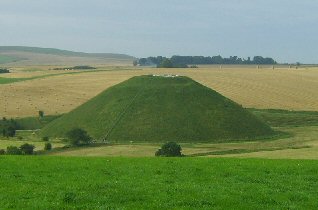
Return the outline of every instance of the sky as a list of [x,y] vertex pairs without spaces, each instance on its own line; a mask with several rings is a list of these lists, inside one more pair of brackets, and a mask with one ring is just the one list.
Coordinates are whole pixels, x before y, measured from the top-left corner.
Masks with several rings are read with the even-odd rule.
[[96,52],[123,53],[138,57],[184,55],[198,55],[209,56],[220,55],[225,57],[232,56],[247,57],[257,55],[272,57],[280,62],[318,63],[318,0],[312,0],[88,0],[0,0],[0,46],[24,46],[47,47],[86,52]]

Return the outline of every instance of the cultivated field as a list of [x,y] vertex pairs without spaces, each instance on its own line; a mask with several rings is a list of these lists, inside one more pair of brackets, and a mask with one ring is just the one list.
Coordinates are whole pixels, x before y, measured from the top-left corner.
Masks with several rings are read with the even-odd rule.
[[[99,67],[97,71],[51,71],[49,66],[35,66],[24,68],[15,68],[13,73],[0,76],[0,116],[14,117],[24,131],[18,131],[15,137],[11,138],[0,137],[0,149],[4,149],[8,146],[19,146],[25,143],[33,144],[38,155],[34,156],[0,156],[1,179],[0,196],[0,208],[9,209],[313,209],[317,208],[318,132],[318,68],[307,69],[269,68],[258,69],[250,67],[222,67],[210,66],[197,69],[167,69],[120,67]],[[105,144],[101,143],[78,147],[64,147],[67,143],[62,139],[50,137],[49,141],[54,146],[52,151],[44,151],[44,142],[39,134],[39,130],[61,116],[56,114],[66,113],[87,101],[107,88],[135,76],[146,74],[176,74],[188,76],[241,104],[277,131],[277,135],[267,139],[253,139],[249,141],[231,141],[227,143],[181,143],[183,153],[187,157],[177,158],[155,158],[154,154],[160,147],[161,143],[147,143]],[[54,116],[37,117],[39,109]],[[266,109],[284,109],[282,110],[264,110]]]
[[[34,66],[14,68],[14,73],[2,75],[9,80],[13,78],[23,80],[14,83],[0,84],[0,110],[1,116],[11,117],[38,116],[38,110],[43,110],[46,115],[50,114],[54,115],[68,112],[93,97],[107,88],[137,75],[152,74],[163,74],[170,73],[188,76],[230,98],[246,107],[266,109],[271,108],[290,110],[318,110],[318,68],[289,69],[285,67],[273,69],[269,68],[257,69],[252,67],[230,66],[225,66],[221,69],[217,66],[202,67],[198,69],[163,69],[147,68],[143,69],[128,67],[99,67],[97,71],[86,72],[50,71],[51,66]],[[207,156],[285,158],[318,159],[318,137],[316,113],[312,115],[310,112],[304,115],[297,113],[292,115],[281,113],[276,117],[275,113],[266,113],[265,120],[273,127],[280,131],[286,132],[291,136],[273,140],[268,140],[243,143],[211,144],[182,144],[184,154],[196,156]],[[52,154],[58,155],[77,156],[153,156],[154,152],[159,148],[160,144],[136,144],[132,145],[116,145],[58,151]],[[42,148],[44,144],[39,137],[31,141],[36,142],[37,150]],[[1,148],[5,148],[11,141],[4,138]],[[16,138],[14,145],[20,145]]]
[[[123,81],[137,75],[152,74],[176,74],[188,76],[201,83],[219,92],[223,95],[246,107],[266,109],[305,110],[318,111],[318,68],[301,68],[297,69],[280,68],[274,69],[266,68],[262,69],[235,67],[225,67],[221,69],[215,66],[196,69],[165,69],[147,68],[143,69],[111,67],[101,67],[98,71],[75,73],[49,71],[47,67],[42,67],[43,71],[33,71],[26,72],[22,69],[18,69],[13,73],[5,77],[11,77],[5,81],[6,84],[0,84],[0,110],[1,116],[13,117],[36,116],[38,110],[42,110],[47,114],[55,114],[66,113],[85,102],[107,88]],[[15,78],[11,81],[19,81],[11,84],[10,78]],[[23,77],[23,81],[18,79]]]

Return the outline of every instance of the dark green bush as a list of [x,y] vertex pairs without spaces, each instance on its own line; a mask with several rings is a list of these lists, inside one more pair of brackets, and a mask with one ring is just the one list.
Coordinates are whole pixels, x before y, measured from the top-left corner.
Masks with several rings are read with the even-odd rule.
[[5,150],[4,149],[0,149],[0,155],[5,155]]
[[22,153],[20,149],[18,147],[14,146],[8,146],[7,149],[6,154],[11,155],[21,155]]
[[40,110],[38,112],[39,118],[43,118],[44,116],[44,111]]
[[47,142],[46,144],[45,142],[44,150],[48,151],[52,149],[52,144]]
[[71,145],[75,146],[88,144],[91,140],[91,138],[86,131],[80,128],[74,128],[67,133],[67,137]]
[[49,137],[47,136],[45,136],[41,138],[43,139],[41,140],[45,141],[49,141]]
[[155,156],[174,157],[180,157],[182,156],[181,149],[182,151],[181,146],[174,142],[169,142],[165,144],[155,153]]
[[11,72],[7,69],[0,68],[0,74],[3,73],[9,73]]
[[35,152],[34,151],[35,146],[27,143],[26,143],[22,145],[21,144],[20,149],[22,154],[25,155],[31,155]]
[[19,128],[19,127],[18,123],[14,120],[13,119],[7,120],[4,116],[1,121],[0,119],[0,131],[4,137],[14,137],[16,133],[16,129],[17,131]]

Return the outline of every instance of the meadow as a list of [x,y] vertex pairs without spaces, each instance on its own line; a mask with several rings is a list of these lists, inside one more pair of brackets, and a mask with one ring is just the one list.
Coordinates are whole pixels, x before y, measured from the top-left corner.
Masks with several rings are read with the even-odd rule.
[[1,173],[0,202],[1,208],[8,209],[316,209],[318,205],[317,195],[318,191],[318,165],[317,161],[305,160],[275,160],[247,159],[173,158],[85,158],[81,157],[71,158],[37,156],[25,157],[1,156],[0,161]]
[[[194,157],[254,157],[282,159],[318,159],[318,112],[291,111],[277,110],[268,110],[250,109],[255,115],[275,129],[275,130],[281,134],[271,139],[258,139],[240,142],[234,141],[227,143],[181,143],[183,154]],[[153,157],[155,152],[162,145],[159,143],[146,143],[106,144],[98,144],[94,146],[76,148],[58,149],[66,144],[59,139],[51,138],[50,141],[56,149],[45,153],[46,155],[61,156],[90,156],[95,157],[100,156],[104,156],[144,157]],[[18,119],[17,121],[25,131],[19,131],[16,138],[0,138],[0,149],[4,149],[10,145],[14,145],[18,146],[26,142],[34,144],[37,151],[43,151],[44,143],[38,133],[31,130],[38,130],[60,116],[47,116],[40,120],[38,117],[30,117]],[[18,140],[21,136],[23,140]]]

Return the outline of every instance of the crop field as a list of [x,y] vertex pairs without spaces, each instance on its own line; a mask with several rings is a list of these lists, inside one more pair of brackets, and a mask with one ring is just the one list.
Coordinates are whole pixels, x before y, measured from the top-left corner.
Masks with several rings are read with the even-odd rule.
[[[21,128],[13,138],[0,137],[0,149],[5,149],[9,146],[20,146],[25,143],[34,144],[37,156],[0,156],[1,179],[0,196],[0,208],[7,209],[317,209],[317,204],[318,141],[318,68],[303,69],[271,68],[256,69],[251,67],[247,68],[240,66],[219,68],[215,66],[202,67],[198,69],[168,69],[121,67],[100,67],[93,71],[55,71],[49,70],[52,66],[33,66],[31,67],[15,67],[12,74],[0,75],[0,117],[15,118]],[[135,76],[148,74],[175,74],[188,76],[242,105],[275,130],[278,134],[264,139],[252,139],[248,141],[234,141],[214,143],[180,142],[184,158],[155,158],[154,154],[160,147],[162,143],[98,143],[87,146],[75,147],[64,147],[68,144],[60,138],[49,137],[53,147],[52,151],[44,151],[44,142],[40,134],[42,128],[57,118],[63,119],[63,115],[86,102],[109,87]],[[46,116],[40,119],[38,115],[38,110],[43,110]]]
[[[0,83],[3,79],[7,84],[0,84],[0,110],[1,115],[8,117],[15,117],[36,116],[38,110],[42,110],[48,114],[59,114],[68,112],[78,106],[82,104],[107,88],[137,75],[154,74],[177,74],[187,76],[219,92],[223,95],[246,107],[266,109],[274,109],[318,111],[318,69],[314,68],[305,69],[286,69],[288,68],[266,69],[242,68],[238,67],[220,69],[216,67],[194,69],[162,69],[148,68],[144,69],[105,67],[98,69],[102,71],[74,73],[57,73],[47,70],[42,72],[14,72],[8,80],[8,76],[4,79],[0,75]],[[26,74],[32,75],[33,79],[25,79]],[[11,83],[10,79],[15,80],[15,83]],[[21,76],[13,76],[16,74]],[[51,75],[54,73],[58,75]]]
[[4,156],[0,158],[1,174],[0,200],[1,208],[8,209],[315,209],[318,205],[317,194],[318,184],[318,165],[316,161],[304,160],[279,160],[241,159],[167,158],[88,158],[78,157],[74,158],[52,157],[27,157],[23,158]]

